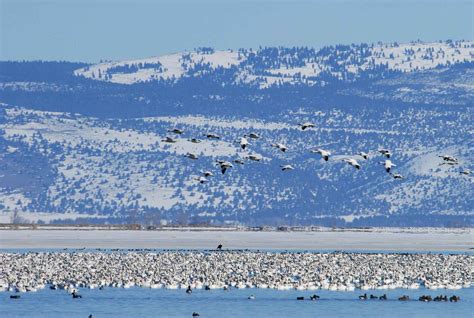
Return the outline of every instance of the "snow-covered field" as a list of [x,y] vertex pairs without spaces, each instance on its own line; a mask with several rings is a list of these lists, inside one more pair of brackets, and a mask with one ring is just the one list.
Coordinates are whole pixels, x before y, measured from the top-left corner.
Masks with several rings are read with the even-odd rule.
[[225,249],[238,249],[321,250],[336,250],[395,251],[458,251],[467,252],[473,248],[474,234],[473,229],[369,229],[365,231],[355,230],[328,230],[305,232],[262,232],[240,231],[153,231],[91,230],[0,230],[0,248],[139,248],[174,249],[214,249],[219,244],[223,244]]

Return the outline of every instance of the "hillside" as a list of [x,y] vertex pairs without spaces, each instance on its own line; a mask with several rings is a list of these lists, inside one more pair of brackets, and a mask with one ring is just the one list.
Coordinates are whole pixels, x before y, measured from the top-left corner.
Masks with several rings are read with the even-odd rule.
[[458,63],[472,61],[474,54],[474,41],[442,41],[433,43],[416,42],[404,44],[393,43],[383,44],[338,45],[320,49],[304,48],[262,48],[255,50],[248,49],[217,51],[211,48],[200,48],[192,52],[174,54],[137,60],[101,63],[75,70],[74,74],[87,78],[121,84],[133,84],[142,82],[159,81],[176,82],[183,78],[199,77],[207,74],[228,73],[223,85],[247,84],[265,88],[276,85],[289,84],[299,84],[323,86],[334,79],[348,81],[354,81],[363,77],[377,76],[384,72],[411,72],[428,70]]
[[[263,48],[256,50],[217,51],[206,48],[154,58],[91,65],[63,62],[1,62],[0,75],[0,188],[0,222],[25,219],[50,222],[73,222],[169,224],[207,224],[367,226],[473,226],[473,177],[459,172],[473,169],[473,97],[474,80],[472,68],[474,50],[472,41],[441,41],[434,43],[336,45],[320,49],[300,48]],[[380,162],[385,159],[377,151],[382,148],[391,149],[394,171],[406,177],[399,180],[386,173]],[[228,160],[243,159],[244,165],[236,164],[223,175],[215,165],[217,159]],[[251,131],[260,135],[261,139],[251,140],[248,150],[240,149],[238,139]],[[328,162],[309,150],[322,147],[333,153]],[[439,156],[445,154],[458,157],[459,165],[447,166]],[[215,174],[203,185],[197,180],[202,170],[210,170]],[[363,166],[357,170],[343,162],[343,158],[354,158]],[[288,145],[288,151],[284,153],[273,147],[273,142]],[[308,120],[316,126],[302,131],[298,124]],[[281,171],[280,165],[291,164],[295,170]],[[370,154],[367,161],[357,155],[361,150]],[[221,139],[206,139],[206,133],[218,134]],[[183,129],[182,136],[167,131],[174,128]],[[197,161],[184,157],[188,152],[197,154]],[[263,157],[261,162],[249,160],[251,154]],[[176,138],[176,143],[163,142],[166,136]],[[189,138],[199,138],[201,143],[191,143]]]

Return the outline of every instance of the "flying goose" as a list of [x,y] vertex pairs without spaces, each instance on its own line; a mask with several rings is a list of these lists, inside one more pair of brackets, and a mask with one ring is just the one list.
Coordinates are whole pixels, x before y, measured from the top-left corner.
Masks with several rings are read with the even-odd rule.
[[390,158],[391,154],[390,150],[385,149],[381,149],[377,151],[382,154],[384,156],[388,158]]
[[300,126],[302,130],[304,130],[308,128],[313,128],[316,126],[313,123],[309,122],[303,122],[305,123],[301,123],[297,125]]
[[366,160],[368,159],[368,154],[364,152],[360,152],[357,154]]
[[163,142],[171,143],[175,143],[176,141],[176,140],[170,137],[165,137],[165,139],[160,140]]
[[388,159],[383,162],[379,162],[382,164],[383,164],[386,171],[386,172],[390,173],[391,168],[395,166],[397,166],[391,162],[392,161]]
[[195,154],[193,153],[189,153],[189,152],[185,155],[184,156],[190,159],[197,160],[198,158],[199,157]]
[[244,135],[244,137],[248,137],[254,139],[258,139],[261,137],[257,134],[252,132],[247,135]]
[[242,159],[235,159],[234,162],[235,163],[242,165],[246,164],[245,163]]
[[241,137],[240,140],[240,145],[243,150],[247,149],[246,148],[249,144],[248,140],[245,137]]
[[341,159],[345,162],[357,169],[360,169],[361,167],[360,165],[355,159],[351,158],[343,158],[345,159]]
[[220,136],[217,135],[212,133],[209,133],[205,135],[207,138],[212,139],[220,139]]
[[452,156],[448,155],[442,155],[438,156],[441,157],[444,161],[449,162],[458,162],[458,159]]
[[209,181],[208,180],[208,179],[202,176],[198,177],[197,177],[194,179],[198,181],[202,184],[203,184]]
[[292,165],[288,164],[286,165],[280,165],[282,171],[293,170],[294,170],[294,167]]
[[280,143],[275,143],[277,144],[272,144],[271,146],[279,149],[280,151],[285,152],[286,152],[287,148],[286,146]]
[[232,168],[233,166],[230,162],[226,161],[218,160],[217,163],[218,166],[219,164],[222,174],[224,174],[228,168]]
[[331,156],[331,152],[321,149],[315,149],[314,151],[314,149],[310,151],[313,153],[319,153],[325,161],[328,161],[329,159],[330,154]]
[[246,158],[251,160],[254,161],[261,161],[263,158],[261,156],[257,155],[250,155]]
[[395,179],[404,179],[404,177],[400,174],[394,173],[396,174],[391,173],[392,177]]
[[168,132],[171,132],[177,134],[183,134],[183,130],[182,130],[176,128],[168,130]]
[[210,171],[201,171],[201,173],[202,173],[204,177],[209,177],[215,175]]

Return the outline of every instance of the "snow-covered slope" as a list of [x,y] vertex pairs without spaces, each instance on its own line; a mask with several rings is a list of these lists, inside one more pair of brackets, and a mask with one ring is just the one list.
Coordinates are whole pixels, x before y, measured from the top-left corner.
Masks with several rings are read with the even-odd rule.
[[[473,41],[443,41],[431,43],[335,45],[319,49],[303,48],[261,48],[257,50],[215,51],[209,48],[140,60],[101,63],[96,65],[64,62],[0,62],[0,217],[3,221],[7,214],[19,222],[22,217],[34,220],[74,219],[78,222],[125,222],[199,224],[304,224],[370,226],[472,226],[474,220],[473,169],[474,99]],[[394,172],[403,175],[404,179],[395,179],[383,169],[379,148],[388,148],[393,152]],[[248,149],[241,150],[239,138],[251,132],[261,135],[260,139],[250,139]],[[309,150],[321,147],[333,153],[328,162]],[[216,160],[229,160],[234,165],[223,175],[216,165]],[[458,157],[458,165],[445,164],[439,156],[445,154]],[[349,158],[358,160],[362,169],[357,170],[342,161]],[[199,182],[201,170],[215,173],[204,183]],[[302,131],[298,123],[313,122],[315,127]],[[288,149],[285,153],[271,145],[283,143]],[[368,161],[357,155],[361,150],[370,154]],[[293,165],[294,170],[282,171],[281,165]],[[220,139],[206,139],[208,133],[220,135]],[[182,135],[170,133],[173,128],[183,129]],[[188,152],[198,156],[197,161],[186,157]],[[248,158],[252,154],[263,159],[258,162]],[[176,143],[165,142],[166,137],[174,137]],[[201,142],[190,142],[197,137]]]
[[409,72],[432,69],[441,66],[452,65],[457,63],[474,61],[474,41],[440,41],[429,43],[417,42],[400,44],[396,43],[386,44],[334,46],[326,47],[318,50],[305,48],[265,48],[257,50],[218,51],[208,48],[202,48],[190,53],[179,53],[144,59],[101,63],[76,70],[75,75],[98,80],[124,84],[162,80],[174,82],[184,77],[199,77],[204,72],[214,72],[221,68],[232,69],[234,73],[231,84],[257,84],[262,88],[285,83],[314,85],[319,84],[325,85],[323,76],[330,76],[342,80],[350,80],[361,74],[381,67],[391,71]]
[[[0,210],[28,212],[20,215],[36,220],[49,220],[59,212],[58,220],[73,219],[100,222],[136,222],[282,224],[336,224],[344,221],[365,225],[372,217],[401,218],[400,224],[428,224],[418,219],[429,216],[433,224],[446,225],[446,218],[474,216],[472,195],[473,177],[459,173],[463,169],[473,169],[469,159],[474,155],[471,141],[473,132],[468,123],[472,117],[472,112],[461,114],[451,111],[432,111],[412,109],[370,115],[336,108],[319,111],[301,108],[298,112],[283,113],[272,119],[228,118],[198,115],[150,117],[126,120],[105,120],[66,113],[35,111],[17,107],[6,107],[6,122],[0,125],[1,165],[5,168],[0,176]],[[402,174],[406,179],[394,180],[379,163],[383,158],[376,151],[384,146],[394,152],[392,159],[397,165],[394,172]],[[214,164],[217,159],[229,160],[242,159],[246,165],[236,164],[223,176]],[[249,150],[241,150],[238,144],[239,137],[250,132],[257,132],[262,139],[250,140]],[[328,163],[309,151],[317,147],[328,149],[333,154]],[[449,154],[459,158],[460,166],[443,165],[438,154]],[[163,143],[171,128],[182,128],[185,134],[176,136],[176,143]],[[342,158],[356,158],[363,166],[359,171],[342,162]],[[215,173],[204,185],[196,180],[204,169]],[[296,123],[310,119],[317,127],[303,132]],[[277,142],[285,144],[290,148],[285,154],[270,145]],[[37,170],[27,171],[26,165],[51,172],[47,175],[38,174]],[[221,139],[207,140],[203,135],[210,132],[220,135]],[[281,164],[293,164],[295,171],[281,171]],[[262,162],[247,160],[250,153],[264,158]],[[364,160],[356,154],[360,151],[369,152],[370,160]],[[200,158],[194,161],[183,156],[190,151]],[[191,143],[188,138],[200,138],[200,143]],[[16,177],[26,181],[15,186]],[[447,127],[457,130],[455,134],[448,132]],[[47,216],[33,212],[53,213]]]
[[[75,75],[98,80],[110,81],[114,83],[129,84],[133,84],[137,82],[143,82],[155,80],[176,80],[187,75],[187,71],[192,68],[197,64],[209,64],[212,69],[219,67],[228,68],[234,65],[238,65],[241,59],[237,52],[229,51],[214,51],[211,53],[198,52],[184,53],[178,53],[156,57],[127,61],[101,63],[76,70]],[[136,69],[124,70],[123,68],[116,71],[118,67],[136,67]]]

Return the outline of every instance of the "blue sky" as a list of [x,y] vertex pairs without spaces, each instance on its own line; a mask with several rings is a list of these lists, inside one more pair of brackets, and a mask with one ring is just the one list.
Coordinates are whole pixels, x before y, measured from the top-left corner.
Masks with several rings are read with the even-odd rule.
[[94,62],[103,59],[124,59],[144,57],[188,50],[201,46],[211,46],[219,49],[266,46],[318,46],[341,43],[409,41],[419,39],[426,41],[445,39],[473,39],[473,1],[445,0],[362,0],[358,1],[342,0],[324,1],[312,0],[259,0],[255,1],[241,0],[173,1],[125,0],[0,0],[0,60],[64,60]]

